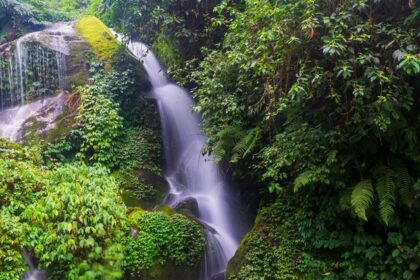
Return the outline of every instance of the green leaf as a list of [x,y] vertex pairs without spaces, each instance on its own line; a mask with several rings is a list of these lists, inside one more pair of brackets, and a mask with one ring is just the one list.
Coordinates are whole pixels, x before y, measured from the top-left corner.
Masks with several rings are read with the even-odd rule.
[[366,213],[367,209],[369,209],[373,202],[374,195],[374,191],[371,180],[364,180],[360,182],[354,187],[354,188],[351,195],[351,204],[354,210],[358,217],[366,221],[367,221]]

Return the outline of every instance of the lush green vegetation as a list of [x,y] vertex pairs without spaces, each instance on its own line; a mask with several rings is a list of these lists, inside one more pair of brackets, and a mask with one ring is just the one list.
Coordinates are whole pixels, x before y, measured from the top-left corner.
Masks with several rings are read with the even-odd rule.
[[94,279],[93,275],[114,275],[116,279],[121,272],[120,268],[123,255],[123,246],[120,242],[126,231],[125,207],[118,193],[118,186],[106,170],[100,167],[94,168],[88,167],[82,164],[61,166],[55,169],[46,170],[41,165],[39,152],[26,149],[2,140],[0,148],[1,163],[0,167],[1,205],[0,212],[1,230],[2,234],[1,238],[0,261],[1,266],[0,279],[18,279],[26,269],[21,253],[24,248],[32,248],[39,258],[40,266],[44,268],[54,268],[52,279],[81,279]]
[[[198,102],[195,109],[203,114],[205,130],[210,138],[206,151],[214,154],[217,160],[231,162],[238,179],[258,185],[262,205],[269,206],[261,212],[271,224],[258,222],[246,239],[231,266],[231,279],[280,279],[307,277],[311,279],[418,279],[419,219],[416,215],[419,208],[419,152],[418,148],[419,126],[418,101],[420,66],[420,13],[418,1],[353,1],[303,0],[281,1],[249,0],[241,1],[191,2],[175,1],[131,1],[128,5],[115,1],[102,1],[111,10],[102,14],[103,18],[132,37],[139,37],[153,46],[165,63],[172,67],[174,79],[191,87]],[[278,267],[266,268],[273,263],[279,263]],[[273,251],[269,244],[274,244],[277,249]],[[196,18],[189,18],[190,11]],[[256,192],[248,187],[245,191]],[[291,262],[297,266],[288,267]]]
[[86,1],[74,0],[57,1],[53,0],[0,0],[0,42],[13,40],[26,32],[54,22],[64,21],[68,21],[79,16],[86,7]]
[[[175,80],[191,89],[197,102],[195,109],[203,115],[203,127],[210,140],[204,152],[213,154],[216,160],[232,165],[234,178],[239,182],[246,197],[257,196],[260,205],[255,225],[247,235],[227,270],[226,279],[418,279],[420,275],[420,206],[419,99],[420,83],[420,0],[285,0],[199,1],[93,0],[84,4],[78,1],[0,1],[1,36],[11,40],[28,29],[50,22],[77,17],[83,10],[100,17],[109,25],[132,38],[140,39],[152,46]],[[170,277],[163,274],[177,266],[193,270],[199,262],[205,242],[201,227],[185,217],[167,210],[150,212],[136,208],[128,210],[124,204],[152,209],[166,189],[158,182],[161,171],[159,124],[156,107],[144,94],[149,87],[143,70],[116,41],[105,25],[91,15],[78,22],[79,31],[92,50],[88,56],[91,70],[91,83],[74,89],[77,111],[69,133],[41,148],[20,146],[0,140],[0,279],[17,279],[26,269],[21,253],[24,248],[33,250],[42,268],[49,269],[53,279],[101,279]]]
[[135,210],[129,216],[129,220],[132,228],[136,230],[136,236],[128,238],[126,248],[126,253],[125,268],[131,278],[142,277],[143,271],[152,268],[157,265],[165,265],[166,262],[171,262],[178,266],[183,265],[189,267],[193,267],[198,264],[204,249],[205,240],[203,230],[199,225],[180,214],[160,212],[145,212],[141,210]]
[[[68,86],[69,94],[64,116],[66,120],[52,130],[47,140],[25,139],[23,146],[0,139],[0,279],[19,279],[29,268],[21,254],[27,250],[37,268],[47,270],[49,279],[119,279],[137,275],[151,275],[165,279],[164,270],[159,270],[160,266],[168,264],[174,270],[181,270],[185,267],[198,267],[205,244],[203,230],[197,223],[181,215],[169,212],[147,212],[138,207],[146,206],[152,210],[162,202],[166,191],[166,184],[161,177],[161,146],[159,120],[156,103],[145,96],[150,86],[142,66],[128,54],[127,50],[116,41],[107,27],[95,17],[82,17],[76,26],[90,49],[82,49],[75,61],[84,65],[76,65]],[[128,191],[137,197],[135,212],[127,207],[126,195]],[[80,70],[88,63],[90,79],[78,76]],[[72,12],[74,7],[63,3],[63,12]],[[33,127],[34,135],[43,127]],[[137,232],[135,237],[129,232]]]

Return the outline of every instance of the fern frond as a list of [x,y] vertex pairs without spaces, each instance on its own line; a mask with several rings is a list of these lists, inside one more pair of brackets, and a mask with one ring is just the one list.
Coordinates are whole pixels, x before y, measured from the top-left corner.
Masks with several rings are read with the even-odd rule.
[[351,205],[358,217],[366,221],[367,221],[366,212],[367,209],[369,209],[373,202],[374,195],[374,191],[373,186],[371,180],[364,180],[360,182],[354,187],[354,188],[351,194]]
[[213,149],[213,153],[214,159],[217,163],[224,159],[233,148],[243,136],[243,130],[237,127],[233,126],[229,126],[219,131],[216,135],[216,137],[218,140]]
[[244,135],[233,148],[232,153],[231,161],[232,163],[236,163],[241,159],[248,155],[256,146],[261,138],[262,130],[258,127],[251,129],[244,133],[242,134]]
[[399,195],[402,202],[409,207],[412,207],[413,201],[413,196],[411,192],[411,188],[413,184],[413,180],[408,171],[405,165],[401,162],[397,162],[395,166],[395,183],[398,190]]
[[307,185],[312,182],[313,171],[306,171],[302,173],[294,180],[294,192],[296,192],[300,190],[301,188],[306,186]]
[[395,184],[392,177],[396,174],[390,169],[387,169],[385,174],[377,180],[376,189],[378,194],[379,202],[379,208],[380,216],[387,226],[390,219],[393,215],[395,210]]

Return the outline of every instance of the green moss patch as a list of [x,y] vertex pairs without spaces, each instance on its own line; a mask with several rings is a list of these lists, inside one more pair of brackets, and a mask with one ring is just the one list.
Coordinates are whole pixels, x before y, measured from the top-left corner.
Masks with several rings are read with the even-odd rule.
[[76,24],[76,28],[79,30],[80,34],[88,43],[92,49],[105,64],[108,67],[110,67],[112,58],[119,48],[119,44],[107,26],[100,20],[93,16],[85,16]]
[[273,205],[262,210],[256,218],[255,226],[244,238],[236,254],[228,265],[226,279],[231,280],[238,280],[247,279],[251,280],[268,279],[274,279],[278,280],[287,279],[305,279],[301,271],[302,258],[299,248],[299,239],[296,233],[296,229],[292,219],[293,215],[293,210],[285,207],[282,202],[278,202]]

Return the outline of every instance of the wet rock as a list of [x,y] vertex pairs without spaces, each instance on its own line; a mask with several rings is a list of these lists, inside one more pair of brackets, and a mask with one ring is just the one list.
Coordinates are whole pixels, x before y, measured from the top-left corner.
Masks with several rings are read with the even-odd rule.
[[0,112],[0,136],[8,138],[14,141],[36,144],[48,138],[49,134],[53,129],[58,128],[58,120],[66,105],[68,98],[66,94],[63,93],[56,96],[43,99],[21,106],[13,108]]
[[225,280],[225,272],[221,272],[221,273],[216,274],[212,276],[211,280]]
[[124,189],[122,193],[123,200],[127,207],[140,207],[146,210],[150,210],[163,203],[165,199],[166,195],[168,191],[168,186],[166,180],[161,176],[150,171],[143,169],[135,169],[133,170],[128,170],[129,174],[134,174],[138,177],[138,181],[133,182],[129,180],[124,180],[124,173],[117,174],[119,173],[113,174],[117,177]]
[[187,197],[179,201],[173,206],[174,210],[178,212],[187,216],[192,216],[197,217],[199,216],[199,212],[197,200],[193,197]]

